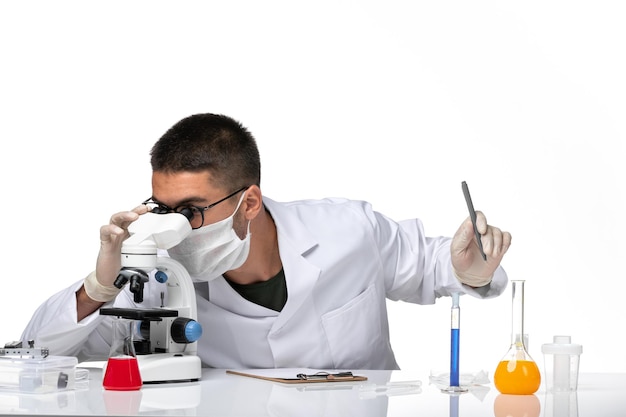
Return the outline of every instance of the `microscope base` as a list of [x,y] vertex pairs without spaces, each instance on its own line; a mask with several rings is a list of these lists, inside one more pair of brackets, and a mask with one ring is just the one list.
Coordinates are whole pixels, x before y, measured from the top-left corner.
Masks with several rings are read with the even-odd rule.
[[201,379],[201,362],[199,357],[194,355],[185,355],[170,353],[153,353],[155,354],[141,355],[137,356],[140,373],[143,383],[156,383],[187,382]]

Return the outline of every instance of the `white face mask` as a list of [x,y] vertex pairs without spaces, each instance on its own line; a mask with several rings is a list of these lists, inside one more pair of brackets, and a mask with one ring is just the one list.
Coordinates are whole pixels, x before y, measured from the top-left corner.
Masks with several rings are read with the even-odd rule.
[[240,267],[247,259],[250,247],[250,222],[248,222],[247,235],[243,240],[238,237],[233,228],[233,219],[243,200],[244,191],[233,214],[224,220],[193,230],[181,243],[168,250],[169,255],[184,266],[191,276],[208,281],[214,280],[226,272]]

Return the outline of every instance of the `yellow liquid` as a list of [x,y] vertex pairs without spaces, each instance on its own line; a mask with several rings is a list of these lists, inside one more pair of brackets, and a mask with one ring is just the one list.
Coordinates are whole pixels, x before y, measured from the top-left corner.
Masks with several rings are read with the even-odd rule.
[[520,360],[510,364],[513,369],[509,369],[509,361],[501,361],[498,365],[494,375],[494,383],[499,392],[503,394],[528,395],[535,393],[539,388],[541,380],[539,369],[534,361],[524,360]]

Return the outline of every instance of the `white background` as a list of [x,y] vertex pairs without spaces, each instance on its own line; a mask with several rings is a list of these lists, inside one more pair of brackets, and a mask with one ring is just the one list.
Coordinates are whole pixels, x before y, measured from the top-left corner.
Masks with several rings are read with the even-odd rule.
[[[257,138],[262,156],[262,191],[277,200],[338,196],[369,200],[377,210],[397,220],[419,216],[430,235],[452,235],[467,213],[460,185],[464,179],[469,184],[476,208],[486,212],[489,222],[513,233],[513,244],[503,263],[511,279],[526,279],[525,331],[529,334],[531,356],[542,364],[541,346],[557,334],[567,334],[584,347],[580,371],[626,372],[626,363],[615,360],[621,351],[622,307],[626,292],[624,254],[626,96],[625,13],[620,1],[428,2],[390,0],[301,2],[271,1],[107,1],[1,2],[0,7],[0,179],[0,233],[3,289],[0,293],[1,343],[17,339],[36,307],[51,294],[84,277],[94,266],[99,243],[98,229],[115,212],[133,207],[151,195],[149,153],[152,144],[178,119],[199,112],[224,113],[242,121]],[[389,302],[393,343],[402,369],[448,369],[450,299],[441,299],[432,307]],[[493,370],[510,345],[510,289],[500,298],[484,301],[462,297],[461,371]]]

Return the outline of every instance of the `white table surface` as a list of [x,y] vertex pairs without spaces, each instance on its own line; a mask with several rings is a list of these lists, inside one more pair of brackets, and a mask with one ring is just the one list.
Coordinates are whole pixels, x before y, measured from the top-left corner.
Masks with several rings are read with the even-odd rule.
[[[168,415],[181,416],[283,416],[288,417],[307,416],[439,416],[456,417],[491,416],[594,417],[626,415],[626,374],[580,374],[578,391],[557,396],[545,392],[543,384],[538,392],[531,396],[506,396],[499,394],[491,383],[474,387],[470,392],[455,396],[444,393],[429,380],[429,372],[393,371],[354,371],[354,373],[367,376],[368,382],[290,385],[227,374],[225,370],[205,369],[200,382],[145,385],[139,391],[107,391],[102,388],[102,370],[90,369],[88,388],[43,395],[0,393],[0,415],[129,415],[158,416]],[[421,386],[416,388],[416,381],[421,381]],[[395,386],[389,386],[387,382],[395,382]]]

